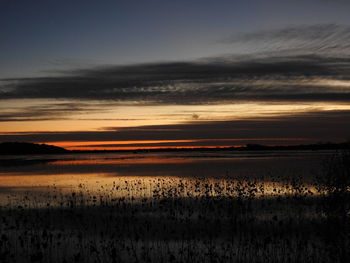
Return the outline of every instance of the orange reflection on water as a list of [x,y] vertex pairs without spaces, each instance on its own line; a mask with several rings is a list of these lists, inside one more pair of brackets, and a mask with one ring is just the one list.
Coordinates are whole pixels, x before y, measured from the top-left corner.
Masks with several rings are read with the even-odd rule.
[[222,198],[235,197],[243,193],[242,198],[249,197],[262,198],[278,196],[303,195],[317,195],[319,194],[313,185],[304,184],[298,188],[290,186],[291,184],[284,182],[261,181],[253,180],[249,181],[230,178],[199,178],[191,177],[185,178],[165,176],[120,176],[116,173],[108,173],[72,174],[62,174],[42,175],[30,174],[26,175],[13,173],[9,174],[1,174],[0,179],[0,205],[26,205],[26,207],[38,207],[49,204],[53,206],[59,205],[62,201],[72,199],[72,193],[79,197],[84,204],[91,204],[88,202],[95,202],[96,196],[104,202],[111,202],[117,198],[132,202],[137,202],[142,199],[179,198],[218,197]]
[[164,164],[191,163],[194,161],[188,158],[187,159],[183,158],[170,158],[158,157],[154,156],[156,157],[146,158],[141,158],[137,157],[133,158],[132,157],[120,158],[109,158],[89,159],[67,160],[60,160],[49,162],[49,164],[54,165],[85,165],[108,164]]

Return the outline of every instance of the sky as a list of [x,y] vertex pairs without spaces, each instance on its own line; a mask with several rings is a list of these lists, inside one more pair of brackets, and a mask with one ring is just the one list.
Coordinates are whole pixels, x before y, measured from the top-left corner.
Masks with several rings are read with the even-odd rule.
[[23,141],[52,144],[72,149],[124,149],[145,148],[241,146],[250,143],[278,145],[350,141],[350,16],[350,2],[345,0],[323,0],[295,1],[279,0],[211,1],[207,0],[115,1],[0,0],[0,141]]

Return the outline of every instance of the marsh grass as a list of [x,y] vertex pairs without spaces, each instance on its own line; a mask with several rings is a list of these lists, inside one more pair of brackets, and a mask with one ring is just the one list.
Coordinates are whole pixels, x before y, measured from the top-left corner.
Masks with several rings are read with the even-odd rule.
[[54,186],[47,190],[9,199],[6,205],[1,206],[0,215],[0,262],[162,262],[346,262],[349,257],[349,227],[348,206],[349,188],[347,172],[343,173],[348,166],[347,157],[342,153],[330,160],[324,167],[324,172],[313,185],[305,184],[300,176],[291,179],[269,176],[271,181],[245,178],[236,179],[231,177],[218,179],[198,178],[187,179],[181,178],[164,178],[119,180],[107,185],[96,183],[93,189],[89,186],[82,184],[70,191],[63,191]]

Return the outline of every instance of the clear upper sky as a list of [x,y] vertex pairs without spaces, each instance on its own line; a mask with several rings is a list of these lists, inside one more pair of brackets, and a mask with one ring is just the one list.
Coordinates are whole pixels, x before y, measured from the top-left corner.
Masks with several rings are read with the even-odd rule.
[[159,0],[135,1],[105,0],[101,1],[81,0],[70,1],[38,0],[30,1],[0,0],[0,77],[26,77],[46,75],[48,71],[52,71],[101,64],[124,64],[170,60],[183,60],[213,56],[225,53],[235,53],[248,52],[243,44],[223,44],[221,40],[238,33],[250,32],[273,29],[293,25],[303,25],[325,23],[350,24],[350,2],[339,0],[246,0],[242,1],[222,0],[218,1],[210,0]]

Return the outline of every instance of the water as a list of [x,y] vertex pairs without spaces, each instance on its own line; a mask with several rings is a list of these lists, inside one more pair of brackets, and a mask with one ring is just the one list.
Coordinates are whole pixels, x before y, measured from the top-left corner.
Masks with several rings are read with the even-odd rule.
[[[181,181],[190,184],[196,180],[209,180],[225,184],[224,180],[231,179],[240,180],[253,179],[266,182],[265,188],[275,188],[275,183],[281,183],[294,177],[301,177],[305,184],[312,180],[314,176],[319,173],[321,162],[333,152],[327,151],[285,151],[281,152],[267,151],[260,152],[205,151],[201,152],[173,152],[151,153],[114,153],[50,155],[1,156],[0,163],[0,205],[16,205],[20,203],[30,205],[25,199],[30,199],[36,205],[53,201],[53,196],[65,193],[86,192],[90,194],[117,196],[140,198],[152,196],[152,189],[161,182],[163,188],[175,188]],[[110,190],[119,188],[111,195]]]
[[1,235],[0,250],[0,262],[192,262],[261,262],[262,258],[267,262],[344,262],[343,257],[348,255],[349,239],[344,213],[334,214],[334,208],[342,208],[344,203],[341,198],[328,207],[329,197],[312,186],[316,175],[322,172],[322,164],[333,152],[286,151],[282,152],[206,152],[181,152],[129,154],[124,153],[29,156],[2,156],[0,162],[0,231]]

